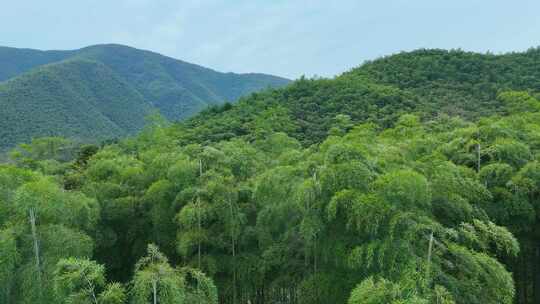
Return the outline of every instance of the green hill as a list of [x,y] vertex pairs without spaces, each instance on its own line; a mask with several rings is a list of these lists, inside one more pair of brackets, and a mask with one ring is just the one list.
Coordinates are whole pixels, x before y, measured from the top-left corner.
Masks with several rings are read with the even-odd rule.
[[73,51],[43,51],[24,49],[0,48],[0,143],[0,148],[10,147],[17,143],[28,141],[35,136],[58,135],[84,140],[94,140],[123,136],[139,131],[144,123],[143,117],[153,109],[157,109],[170,120],[177,120],[189,117],[209,106],[234,101],[243,95],[269,87],[279,87],[289,83],[287,79],[261,74],[245,74],[223,73],[150,52],[119,45],[97,45]]
[[538,91],[540,87],[540,48],[534,48],[522,53],[512,53],[501,55],[481,54],[456,50],[421,50],[389,56],[363,65],[344,75],[344,77],[366,77],[380,84],[389,85],[412,92],[423,100],[423,108],[427,113],[435,114],[442,111],[451,115],[458,115],[470,118],[489,115],[500,107],[496,100],[497,93],[503,90],[529,90]]
[[526,52],[500,55],[482,54],[461,51],[425,50],[397,54],[366,63],[333,79],[301,79],[284,88],[257,93],[242,99],[237,105],[210,109],[177,126],[178,134],[186,142],[195,141],[205,143],[241,136],[254,137],[261,125],[255,122],[259,120],[274,121],[265,127],[272,131],[284,131],[306,145],[321,142],[336,123],[336,116],[341,114],[350,117],[350,124],[362,122],[373,122],[385,127],[390,127],[402,113],[416,113],[425,120],[443,114],[470,119],[501,113],[502,103],[496,98],[499,92],[507,90],[524,90],[534,94],[540,93],[540,49],[532,49]]
[[96,140],[125,136],[139,130],[144,124],[144,117],[150,113],[151,107],[137,91],[105,65],[97,62],[77,59],[65,61],[40,67],[16,78],[0,83],[0,119],[1,123],[0,134],[0,146],[7,147],[30,140],[34,137],[60,135],[81,140]]

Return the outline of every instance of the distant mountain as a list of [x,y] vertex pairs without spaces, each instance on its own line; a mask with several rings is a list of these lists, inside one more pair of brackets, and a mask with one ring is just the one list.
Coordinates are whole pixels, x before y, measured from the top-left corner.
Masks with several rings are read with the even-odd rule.
[[151,52],[120,45],[97,45],[73,51],[45,51],[0,47],[0,149],[12,146],[20,142],[28,141],[34,137],[58,135],[84,140],[97,140],[124,136],[140,130],[144,123],[144,117],[157,108],[167,119],[178,120],[186,118],[211,105],[218,105],[228,101],[234,101],[241,96],[270,87],[280,87],[290,83],[288,79],[262,74],[244,74],[222,73]]
[[23,49],[4,47],[0,47],[0,81],[3,81],[12,78],[30,70],[35,67],[63,60],[75,54],[78,51],[44,51],[29,49]]

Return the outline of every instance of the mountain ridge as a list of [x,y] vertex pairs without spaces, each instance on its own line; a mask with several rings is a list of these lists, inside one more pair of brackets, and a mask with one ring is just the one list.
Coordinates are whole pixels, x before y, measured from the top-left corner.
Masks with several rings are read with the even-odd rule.
[[137,51],[141,51],[150,54],[173,59],[173,60],[199,67],[215,72],[223,74],[245,75],[248,76],[252,75],[267,76],[273,77],[290,81],[288,78],[281,76],[258,72],[251,72],[239,73],[231,71],[221,71],[198,64],[192,63],[170,56],[164,55],[160,53],[153,51],[116,43],[99,43],[75,49],[64,50],[60,49],[48,49],[26,48],[22,48],[0,45],[0,65],[5,66],[6,64],[5,56],[8,55],[12,56],[17,53],[24,53],[16,55],[23,56],[29,56],[29,55],[41,57],[41,61],[30,63],[30,67],[23,71],[13,73],[10,77],[5,76],[6,72],[5,70],[0,70],[0,82],[16,76],[35,67],[64,60],[71,56],[74,56],[91,49],[98,48],[106,48],[117,47],[126,48]]
[[[46,51],[0,47],[0,108],[0,129],[10,130],[0,140],[0,148],[8,148],[20,142],[26,142],[35,137],[48,136],[64,136],[84,141],[122,137],[136,133],[144,124],[143,117],[157,109],[168,119],[173,121],[187,118],[207,107],[233,101],[244,95],[270,87],[278,87],[288,84],[289,80],[269,75],[253,73],[247,74],[224,73],[152,52],[116,44],[90,46],[76,50],[62,51]],[[49,114],[49,121],[43,121],[43,110]],[[47,108],[58,110],[47,112]],[[72,121],[75,117],[81,121]]]

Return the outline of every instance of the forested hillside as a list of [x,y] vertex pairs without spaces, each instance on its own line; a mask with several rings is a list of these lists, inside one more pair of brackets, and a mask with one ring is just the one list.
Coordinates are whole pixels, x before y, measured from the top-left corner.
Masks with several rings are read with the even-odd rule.
[[93,61],[74,59],[37,68],[17,78],[0,83],[0,147],[13,146],[19,142],[29,141],[34,137],[53,136],[59,134],[80,141],[91,139],[98,142],[105,139],[127,136],[141,129],[144,124],[144,118],[151,113],[151,107],[136,90],[103,64]]
[[66,59],[74,53],[73,51],[41,51],[30,49],[21,49],[5,47],[0,47],[0,81],[4,81],[19,75],[30,70],[31,69],[36,67],[54,62],[57,62]]
[[500,105],[496,101],[497,93],[501,90],[528,90],[532,89],[536,91],[540,88],[540,48],[533,48],[523,53],[512,53],[501,55],[481,54],[459,51],[433,50],[420,50],[408,53],[403,53],[369,62],[346,74],[351,77],[366,77],[381,84],[390,85],[409,91],[423,98],[423,110],[433,115],[441,112],[471,118],[475,118],[496,113]]
[[135,87],[150,103],[161,111],[162,115],[171,120],[176,120],[188,117],[211,105],[221,104],[227,101],[232,102],[244,95],[270,87],[280,87],[288,84],[289,80],[273,76],[261,74],[246,74],[222,73],[206,68],[147,51],[138,50],[120,45],[98,45],[79,50],[78,57],[87,58],[101,62],[109,67]]
[[[540,102],[534,73],[523,75],[528,68],[505,69],[503,65],[515,58],[529,58],[528,65],[534,64],[538,51],[495,56],[468,53],[425,50],[393,56],[365,64],[334,79],[301,79],[284,88],[269,90],[242,98],[238,103],[212,107],[184,122],[171,124],[158,115],[151,116],[140,135],[103,146],[75,145],[68,140],[50,137],[35,140],[12,151],[9,162],[0,166],[0,299],[7,303],[195,303],[310,304],[343,303],[351,304],[412,303],[503,304],[540,302],[539,220],[540,216]],[[495,58],[489,68],[465,69],[468,65],[481,66],[484,58]],[[493,71],[497,78],[479,78],[478,71]],[[424,75],[433,69],[438,77]],[[449,75],[439,75],[438,66]]]
[[500,55],[480,54],[455,50],[422,50],[394,55],[366,63],[334,79],[300,79],[285,89],[267,91],[241,99],[239,107],[216,107],[197,116],[187,122],[183,137],[200,142],[207,142],[245,135],[252,132],[256,121],[264,120],[270,122],[267,118],[288,116],[287,123],[271,123],[273,130],[285,132],[306,145],[322,141],[326,136],[337,114],[347,114],[351,119],[351,123],[364,122],[373,122],[385,127],[391,126],[402,113],[416,113],[423,119],[433,118],[441,114],[461,117],[468,120],[500,113],[502,105],[497,96],[498,92],[509,90],[531,90],[533,95],[540,93],[540,49],[532,49],[526,52]]
[[153,109],[159,110],[164,116],[173,121],[186,118],[209,106],[234,101],[243,95],[270,87],[279,87],[288,83],[287,79],[261,74],[244,74],[222,73],[150,52],[119,45],[99,45],[72,51],[43,51],[7,48],[0,48],[0,128],[1,132],[0,149],[10,147],[19,142],[28,142],[34,137],[58,135],[86,142],[123,137],[139,131],[144,123],[143,117],[151,113]]

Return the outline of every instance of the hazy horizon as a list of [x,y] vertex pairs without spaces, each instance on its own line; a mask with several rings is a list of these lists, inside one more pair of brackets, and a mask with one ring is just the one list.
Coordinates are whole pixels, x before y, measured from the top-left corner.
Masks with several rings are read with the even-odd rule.
[[[324,1],[275,1],[271,2],[239,0],[231,1],[217,0],[177,2],[161,0],[83,1],[56,0],[51,2],[33,3],[26,1],[5,3],[6,8],[0,12],[0,28],[8,29],[0,37],[0,46],[49,50],[77,49],[96,44],[120,44],[151,51],[224,72],[272,74],[294,79],[302,75],[330,77],[348,70],[366,61],[398,52],[424,48],[462,49],[467,51],[501,53],[524,50],[540,45],[540,21],[535,15],[540,9],[540,1],[501,1],[459,0],[445,3],[423,0],[412,2],[404,0],[388,0],[371,3],[347,0],[329,4]],[[504,22],[511,18],[513,22]]]

